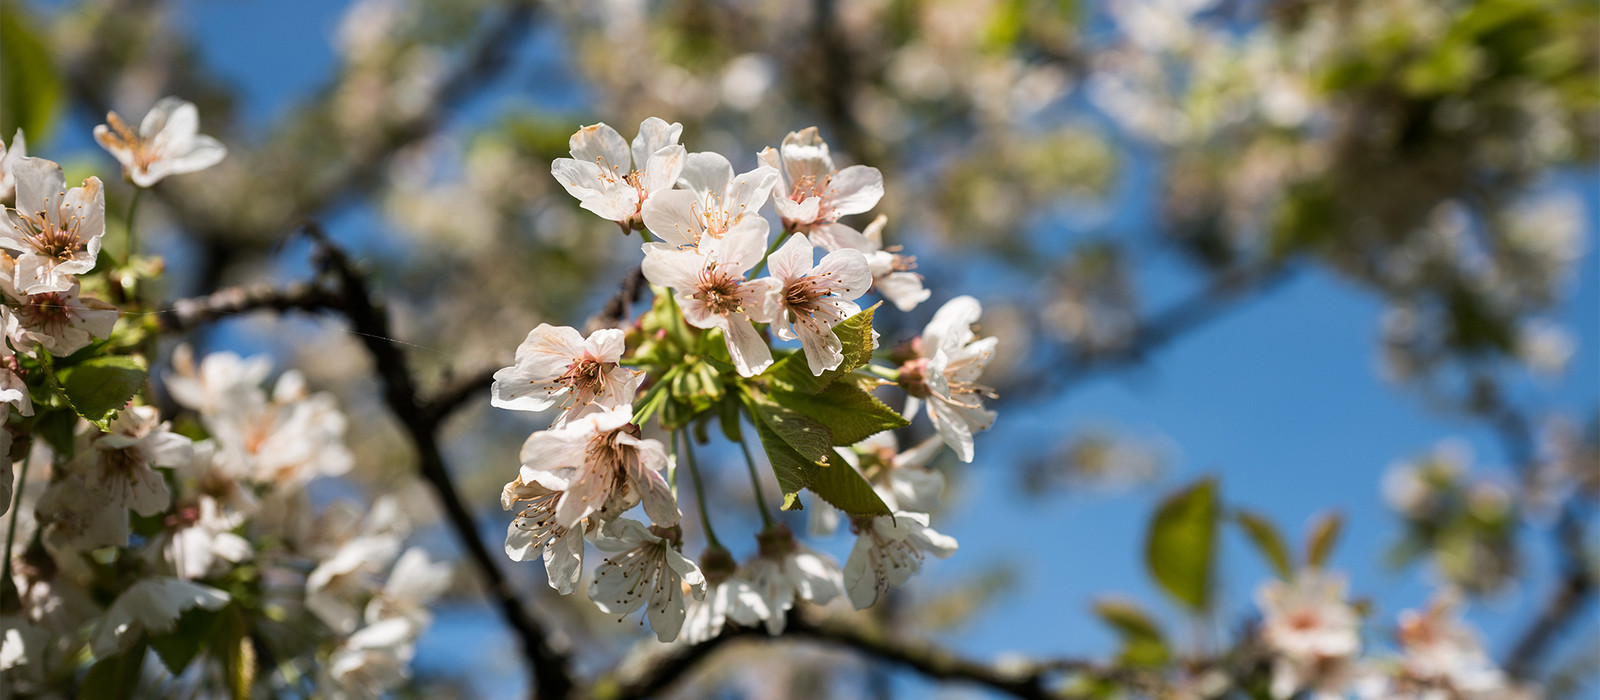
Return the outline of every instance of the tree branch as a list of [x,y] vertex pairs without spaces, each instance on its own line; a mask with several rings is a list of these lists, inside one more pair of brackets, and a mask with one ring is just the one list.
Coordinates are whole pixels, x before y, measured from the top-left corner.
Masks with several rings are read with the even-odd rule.
[[319,285],[303,283],[297,283],[281,289],[264,285],[228,288],[206,296],[179,300],[159,312],[158,323],[163,332],[181,332],[231,316],[262,310],[281,312],[295,310],[313,313],[339,309],[342,301],[331,291]]

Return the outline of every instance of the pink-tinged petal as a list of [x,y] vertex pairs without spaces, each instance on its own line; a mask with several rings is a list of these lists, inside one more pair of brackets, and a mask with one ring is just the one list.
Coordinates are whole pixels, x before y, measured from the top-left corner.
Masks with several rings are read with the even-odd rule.
[[884,193],[883,174],[876,168],[867,166],[855,165],[846,168],[835,174],[830,183],[827,192],[832,213],[837,216],[856,214],[869,211],[878,204]]
[[771,352],[767,344],[754,329],[749,319],[742,315],[736,314],[729,317],[725,330],[725,338],[730,355],[737,370],[741,376],[750,377],[760,373],[773,363]]
[[589,353],[602,362],[618,362],[625,351],[625,333],[620,329],[602,329],[596,331],[583,341],[582,346],[583,352]]
[[797,202],[780,191],[774,198],[775,208],[782,219],[798,227],[806,226],[817,222],[821,217],[820,213],[822,201],[820,197],[814,196],[806,197],[803,201]]
[[25,252],[33,249],[32,244],[24,232],[25,228],[23,221],[17,212],[9,210],[0,211],[0,248],[17,252]]
[[772,276],[786,284],[791,283],[811,271],[813,264],[813,246],[804,234],[792,234],[781,246],[768,257],[768,269]]
[[166,139],[194,136],[198,131],[199,116],[196,106],[179,98],[169,96],[161,99],[146,114],[140,125],[139,136],[145,140],[150,140],[159,135],[164,135]]
[[649,117],[642,122],[635,138],[632,143],[632,154],[634,166],[642,169],[650,157],[667,147],[678,144],[683,128],[681,123],[669,123],[658,117]]
[[757,169],[741,174],[730,183],[723,195],[722,208],[729,216],[730,220],[748,218],[745,214],[757,214],[770,198],[779,178],[777,170],[765,167],[758,167]]
[[580,207],[608,220],[622,222],[630,219],[640,211],[639,192],[625,183],[606,183],[597,196],[582,201]]
[[678,523],[681,518],[681,514],[668,484],[660,472],[649,470],[645,470],[638,474],[633,486],[641,495],[644,510],[656,526],[669,526]]
[[797,183],[808,177],[819,183],[834,171],[834,164],[827,144],[822,140],[816,127],[810,127],[799,132],[792,132],[785,137],[780,150],[789,183]]
[[816,265],[816,274],[830,277],[835,284],[833,294],[842,299],[854,299],[866,292],[871,285],[872,279],[870,267],[862,253],[854,249],[841,249],[829,253]]
[[668,189],[654,192],[644,203],[641,212],[644,224],[656,238],[676,247],[697,245],[704,231],[705,222],[702,200],[693,191]]
[[522,465],[540,471],[550,471],[566,468],[581,468],[585,462],[587,445],[593,435],[568,427],[560,429],[552,429],[533,433],[526,439],[520,451],[519,460]]
[[902,311],[909,312],[931,296],[931,291],[924,288],[921,276],[910,272],[895,272],[875,280],[876,287],[881,295]]
[[872,247],[871,250],[878,250],[882,248],[883,244],[883,232],[887,223],[887,215],[879,214],[861,233],[870,243]]
[[579,331],[569,326],[556,326],[542,322],[536,329],[531,330],[516,350],[516,357],[519,364],[526,362],[540,362],[540,368],[549,371],[561,371],[575,359],[581,356],[586,349],[585,340]]
[[843,362],[842,343],[834,332],[830,330],[820,334],[804,324],[796,324],[796,329],[809,366],[814,375],[820,376],[824,372],[835,369]]
[[876,250],[867,238],[849,226],[837,222],[823,226],[816,227],[810,234],[814,244],[830,251],[853,249],[866,253]]
[[644,259],[641,264],[643,274],[654,285],[672,288],[683,294],[692,294],[695,290],[699,273],[706,264],[705,258],[692,249],[674,250],[655,248],[646,251]]
[[30,216],[42,211],[53,217],[57,208],[53,206],[65,190],[65,180],[61,167],[55,162],[40,158],[29,157],[20,159],[11,166],[15,181],[15,208]]
[[680,292],[675,297],[684,315],[685,321],[691,326],[702,329],[723,328],[726,324],[725,317],[715,314],[701,301],[692,297],[693,289],[689,287],[688,291]]
[[745,217],[730,227],[716,247],[715,258],[719,263],[730,266],[741,274],[746,273],[758,265],[766,251],[769,227],[768,221],[759,217]]
[[660,149],[647,157],[642,164],[643,172],[641,184],[647,193],[654,193],[671,189],[675,185],[683,170],[687,153],[683,146],[670,145]]
[[86,272],[94,266],[95,259],[99,252],[105,228],[105,194],[102,182],[96,177],[91,177],[84,180],[81,186],[74,188],[66,193],[63,204],[72,210],[74,215],[79,221],[77,231],[86,249],[79,254],[88,263],[81,272]]
[[680,178],[681,183],[696,194],[701,202],[707,194],[722,197],[734,175],[731,163],[722,155],[711,152],[688,153]]
[[117,160],[125,166],[130,165],[133,160],[132,151],[112,131],[108,126],[103,124],[93,127],[93,138]]
[[576,160],[593,163],[610,172],[619,179],[631,172],[632,167],[630,149],[629,145],[615,129],[603,123],[583,127],[570,138],[569,145],[572,156]]

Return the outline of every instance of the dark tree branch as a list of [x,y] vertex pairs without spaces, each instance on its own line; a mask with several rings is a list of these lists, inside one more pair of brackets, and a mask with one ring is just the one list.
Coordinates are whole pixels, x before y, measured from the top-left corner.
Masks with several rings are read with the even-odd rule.
[[163,332],[182,332],[231,316],[262,310],[282,313],[293,310],[311,312],[338,310],[342,301],[337,295],[320,285],[299,283],[281,289],[268,286],[238,287],[225,289],[206,296],[179,300],[170,307],[159,312],[158,322]]

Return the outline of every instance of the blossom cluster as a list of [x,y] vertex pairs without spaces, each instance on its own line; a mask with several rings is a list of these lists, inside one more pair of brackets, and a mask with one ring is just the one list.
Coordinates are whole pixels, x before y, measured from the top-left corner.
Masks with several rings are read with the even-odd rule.
[[[930,297],[912,258],[883,243],[884,216],[859,231],[842,219],[871,211],[885,193],[882,174],[869,166],[838,167],[816,128],[790,133],[778,148],[764,148],[744,173],[718,152],[689,152],[679,142],[682,126],[650,117],[630,142],[605,123],[584,127],[570,138],[571,158],[556,159],[551,173],[583,208],[645,237],[641,267],[655,294],[654,306],[624,329],[602,328],[585,336],[574,328],[541,324],[518,346],[515,364],[495,374],[492,403],[505,409],[556,413],[548,429],[533,433],[521,447],[519,474],[504,489],[502,506],[516,513],[507,530],[506,553],[516,561],[542,557],[551,587],[567,595],[581,588],[587,544],[604,553],[587,591],[600,610],[624,617],[644,608],[658,639],[700,641],[717,635],[728,620],[780,632],[797,599],[823,604],[844,592],[858,609],[873,605],[882,589],[906,582],[927,555],[949,556],[957,542],[929,527],[944,481],[926,465],[947,445],[963,461],[973,460],[973,435],[994,422],[980,378],[998,341],[975,334],[982,307],[971,297],[957,297],[940,308],[922,334],[891,353],[878,353],[878,334],[858,300],[871,292],[908,312]],[[786,510],[800,507],[799,490],[811,490],[812,533],[830,533],[844,511],[858,540],[844,567],[798,540],[788,525],[769,514],[753,459],[750,472],[763,524],[753,557],[739,563],[713,533],[689,428],[716,416],[728,438],[743,445],[745,421],[754,428],[777,477]],[[692,474],[707,546],[697,561],[686,556],[677,485],[680,464]],[[901,453],[891,430],[906,426],[924,404],[937,435]],[[892,381],[907,395],[904,415],[885,406],[871,391]],[[666,442],[645,433],[653,417],[667,436]],[[625,515],[640,505],[649,525]],[[775,347],[775,340],[799,342],[799,350]],[[782,228],[774,241],[769,212]],[[875,356],[897,364],[872,365]]]
[[[123,683],[116,675],[82,670],[123,660],[139,669],[152,648],[173,677],[188,674],[202,682],[226,672],[228,688],[250,687],[257,653],[296,670],[305,658],[321,658],[316,674],[304,674],[319,696],[374,698],[404,682],[416,639],[431,621],[427,605],[450,585],[452,568],[405,544],[412,525],[395,495],[384,495],[369,509],[343,501],[315,508],[307,489],[312,480],[346,474],[354,461],[344,442],[347,420],[330,395],[313,393],[299,372],[284,372],[266,389],[271,363],[218,352],[198,361],[182,347],[164,381],[176,424],[145,391],[147,338],[155,321],[87,295],[86,287],[138,310],[137,286],[150,266],[112,262],[101,248],[106,231],[105,186],[95,176],[68,190],[60,164],[27,155],[20,132],[0,154],[11,204],[0,222],[0,322],[6,337],[0,347],[0,437],[0,476],[6,520],[5,575],[0,581],[0,670],[10,691],[48,694],[70,681],[87,697],[109,691],[96,683]],[[224,158],[225,147],[199,132],[195,105],[170,97],[157,103],[135,131],[113,113],[94,133],[136,187],[149,188],[167,176],[204,169]],[[217,663],[191,663],[203,651]]]

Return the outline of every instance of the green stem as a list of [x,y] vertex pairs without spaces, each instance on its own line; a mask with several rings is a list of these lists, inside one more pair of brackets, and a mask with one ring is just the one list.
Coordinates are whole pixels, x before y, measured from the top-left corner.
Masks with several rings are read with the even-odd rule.
[[[0,586],[9,587],[14,586],[11,574],[11,567],[19,513],[30,460],[26,455],[22,461],[16,488],[10,508],[11,515],[7,530],[3,566],[0,566]],[[9,459],[9,456],[0,458]]]
[[741,440],[739,444],[744,455],[754,491],[755,498],[759,506],[759,510],[764,527],[770,529],[774,521],[765,498],[756,466],[751,452],[748,447],[747,443]]
[[691,439],[688,429],[684,428],[679,431],[683,440],[684,452],[688,468],[694,488],[703,528],[706,534],[709,544],[714,547],[721,547],[720,543],[714,532],[708,513],[707,502],[703,485],[692,450]]
[[759,265],[756,267],[756,272],[752,274],[752,278],[764,271],[765,271],[768,258],[793,234],[785,228],[769,247],[764,254]]
[[899,370],[872,364],[867,364],[860,368],[859,371],[893,382],[899,382]]
[[130,264],[135,254],[137,241],[136,234],[136,216],[145,188],[136,187],[130,202],[126,220],[126,246],[124,264]]

